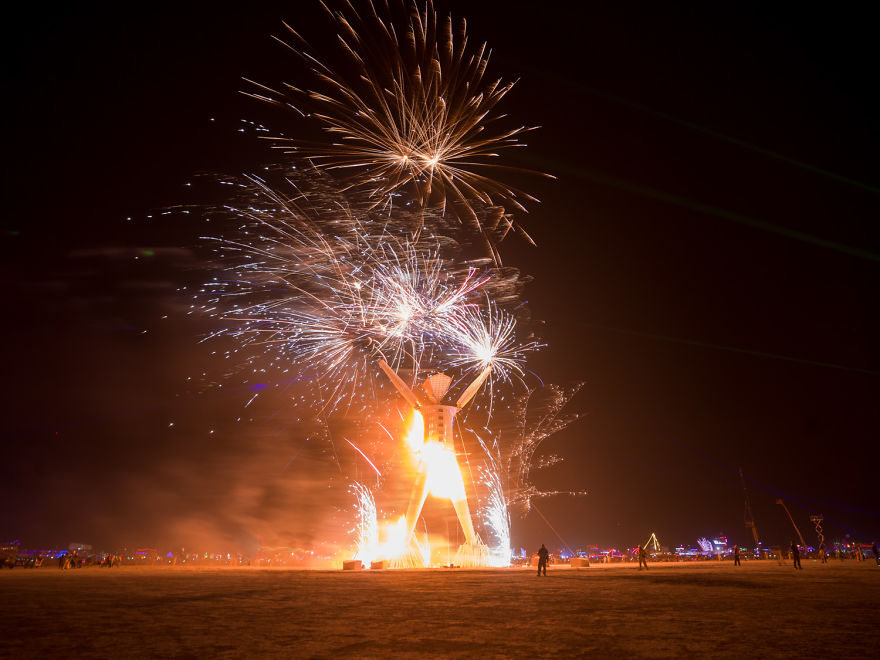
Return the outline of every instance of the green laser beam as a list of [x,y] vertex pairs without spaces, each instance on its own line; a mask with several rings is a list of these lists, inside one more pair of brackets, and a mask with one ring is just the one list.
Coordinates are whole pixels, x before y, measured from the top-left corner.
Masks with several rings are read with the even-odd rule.
[[646,197],[724,219],[796,240],[875,262],[880,261],[880,255],[848,245],[831,241],[809,234],[749,217],[723,208],[717,207],[649,187],[639,185],[610,176],[590,169],[575,167],[554,159],[531,157],[531,162],[567,173],[583,179],[609,187]]
[[688,339],[672,337],[650,333],[613,327],[606,325],[575,320],[574,324],[595,328],[612,332],[662,341],[754,356],[808,365],[876,376],[880,375],[880,371],[805,359],[789,356],[723,345]]
[[614,102],[722,141],[815,174],[827,177],[840,182],[845,183],[874,194],[880,194],[880,188],[862,182],[857,180],[810,164],[784,155],[743,140],[681,118],[595,88],[565,80],[565,84],[597,97]]

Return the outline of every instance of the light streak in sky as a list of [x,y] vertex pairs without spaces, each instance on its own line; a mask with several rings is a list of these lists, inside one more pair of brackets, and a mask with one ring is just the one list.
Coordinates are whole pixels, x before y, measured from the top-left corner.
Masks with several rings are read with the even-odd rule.
[[369,457],[358,447],[353,443],[350,440],[346,439],[346,442],[361,455],[364,459],[373,469],[376,473],[378,477],[381,477],[382,475],[380,471]]

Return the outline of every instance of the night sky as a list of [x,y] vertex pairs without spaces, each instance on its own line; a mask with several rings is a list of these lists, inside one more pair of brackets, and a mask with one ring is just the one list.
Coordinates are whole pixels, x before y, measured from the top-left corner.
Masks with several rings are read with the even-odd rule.
[[[808,515],[823,513],[827,537],[870,540],[880,536],[880,506],[877,502],[880,242],[876,230],[880,185],[875,19],[851,7],[775,9],[740,3],[694,9],[598,3],[440,3],[437,10],[467,17],[471,43],[487,40],[493,51],[490,74],[520,81],[498,108],[518,124],[541,125],[509,162],[554,174],[557,180],[525,178],[516,182],[543,201],[518,218],[536,241],[536,248],[513,236],[501,245],[504,262],[534,277],[525,294],[548,347],[529,363],[546,382],[586,382],[570,408],[583,418],[541,447],[566,459],[535,477],[542,488],[589,492],[540,500],[537,506],[568,544],[636,545],[655,531],[664,545],[695,544],[697,537],[721,534],[747,544],[738,467],[744,472],[759,533],[766,544],[787,543],[794,533],[776,499],[783,496],[808,542],[814,539]],[[327,501],[320,452],[303,452],[294,414],[271,399],[247,410],[245,422],[232,423],[251,395],[233,379],[203,394],[191,383],[211,364],[210,348],[198,343],[205,321],[185,315],[190,300],[176,290],[203,281],[194,225],[160,213],[163,207],[196,202],[186,183],[202,172],[248,173],[278,158],[242,119],[291,135],[315,136],[315,125],[240,95],[244,76],[272,85],[298,81],[294,59],[270,37],[287,21],[306,37],[329,34],[316,1],[223,8],[149,4],[138,12],[71,8],[10,16],[6,58],[13,71],[7,90],[7,194],[3,225],[4,342],[3,457],[0,463],[0,540],[16,538],[31,547],[82,541],[98,546],[207,544],[248,549],[259,543],[304,546],[338,533],[337,503]],[[562,545],[535,513],[513,523],[514,546]]]

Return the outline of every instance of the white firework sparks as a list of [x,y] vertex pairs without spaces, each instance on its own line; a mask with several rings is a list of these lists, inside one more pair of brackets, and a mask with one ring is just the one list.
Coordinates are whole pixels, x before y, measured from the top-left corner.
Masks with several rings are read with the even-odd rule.
[[482,263],[456,260],[444,255],[443,239],[425,234],[418,240],[401,240],[385,226],[377,229],[341,205],[327,205],[301,193],[286,199],[261,180],[250,176],[244,186],[247,194],[240,204],[226,206],[223,211],[240,223],[232,236],[207,237],[226,271],[204,285],[202,307],[226,326],[217,331],[267,355],[270,361],[287,369],[311,370],[334,385],[326,396],[335,405],[364,390],[380,357],[396,367],[415,370],[479,369],[491,366],[494,378],[505,382],[522,376],[525,356],[539,346],[535,341],[519,342],[516,336],[516,319],[494,301],[516,298],[516,281],[508,272]]

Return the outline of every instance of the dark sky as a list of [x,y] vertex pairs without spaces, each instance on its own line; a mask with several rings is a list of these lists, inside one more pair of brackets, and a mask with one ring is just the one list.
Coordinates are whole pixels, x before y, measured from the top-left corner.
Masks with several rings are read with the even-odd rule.
[[[810,513],[823,513],[830,537],[878,538],[878,299],[880,170],[874,17],[851,6],[773,10],[741,2],[694,9],[600,3],[533,4],[443,2],[437,9],[468,17],[470,38],[493,47],[492,74],[520,82],[499,107],[519,123],[541,125],[513,162],[555,174],[557,181],[525,179],[520,183],[543,201],[520,220],[538,242],[534,248],[515,238],[503,244],[504,261],[535,277],[526,294],[549,348],[534,358],[531,367],[549,382],[586,381],[571,407],[584,417],[541,449],[566,459],[535,477],[541,487],[589,491],[589,496],[542,499],[537,505],[568,544],[634,545],[655,531],[663,544],[693,544],[697,537],[723,533],[746,544],[739,466],[746,476],[759,533],[767,543],[788,542],[793,532],[775,498],[783,496],[807,539]],[[0,463],[0,536],[42,546],[81,540],[99,545],[212,542],[229,545],[306,544],[333,534],[336,502],[325,501],[326,484],[313,476],[321,455],[309,454],[283,468],[302,448],[293,413],[271,402],[247,411],[249,427],[229,423],[229,410],[240,410],[250,393],[232,380],[226,389],[199,396],[185,378],[199,375],[211,358],[177,288],[200,282],[193,227],[160,214],[160,207],[193,201],[185,184],[198,172],[249,172],[277,157],[249,131],[238,133],[242,118],[294,135],[313,130],[295,118],[239,95],[242,75],[267,83],[298,82],[293,59],[271,38],[286,20],[305,35],[324,34],[315,2],[291,2],[223,9],[150,4],[134,10],[69,9],[12,16],[6,58],[13,71],[7,90],[7,211],[4,216],[2,280],[7,296],[4,331],[3,459]],[[513,521],[516,545],[560,544],[540,516]]]

